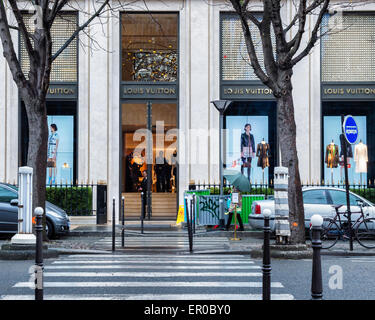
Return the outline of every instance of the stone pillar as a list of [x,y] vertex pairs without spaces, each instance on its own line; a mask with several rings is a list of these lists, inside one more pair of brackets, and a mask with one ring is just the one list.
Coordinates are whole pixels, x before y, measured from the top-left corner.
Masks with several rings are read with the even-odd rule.
[[290,231],[289,220],[288,192],[288,168],[284,167],[275,167],[274,172],[275,179],[274,180],[274,187],[275,209],[275,225],[276,243],[278,244],[287,243],[289,237],[291,233]]

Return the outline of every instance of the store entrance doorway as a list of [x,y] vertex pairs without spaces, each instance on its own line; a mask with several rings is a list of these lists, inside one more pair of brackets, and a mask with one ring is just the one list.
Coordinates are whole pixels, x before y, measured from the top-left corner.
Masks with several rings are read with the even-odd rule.
[[125,218],[139,218],[141,214],[141,192],[145,192],[146,218],[159,219],[175,219],[177,212],[177,193],[178,179],[177,156],[177,103],[165,102],[126,102],[122,104],[122,188],[122,194],[125,199]]

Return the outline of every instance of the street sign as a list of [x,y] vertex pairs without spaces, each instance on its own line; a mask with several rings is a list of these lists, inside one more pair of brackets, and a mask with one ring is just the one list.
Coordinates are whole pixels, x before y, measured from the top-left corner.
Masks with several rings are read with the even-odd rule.
[[343,123],[343,132],[346,139],[350,144],[355,144],[358,138],[358,127],[353,117],[354,116],[349,115],[345,117]]

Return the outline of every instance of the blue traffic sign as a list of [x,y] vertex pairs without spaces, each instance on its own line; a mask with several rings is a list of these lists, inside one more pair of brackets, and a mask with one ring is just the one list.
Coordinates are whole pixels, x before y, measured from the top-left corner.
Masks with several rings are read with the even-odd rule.
[[353,117],[354,116],[349,115],[344,118],[343,127],[345,137],[347,141],[351,144],[355,144],[356,140],[357,141],[359,133],[358,132],[358,127]]

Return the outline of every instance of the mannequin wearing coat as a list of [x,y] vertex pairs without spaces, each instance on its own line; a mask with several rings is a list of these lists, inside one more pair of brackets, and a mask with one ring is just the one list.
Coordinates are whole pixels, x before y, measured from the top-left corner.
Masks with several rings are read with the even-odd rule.
[[367,171],[368,154],[367,149],[367,147],[361,140],[360,143],[355,146],[354,155],[354,160],[356,164],[356,167],[355,172],[358,173],[366,173]]

